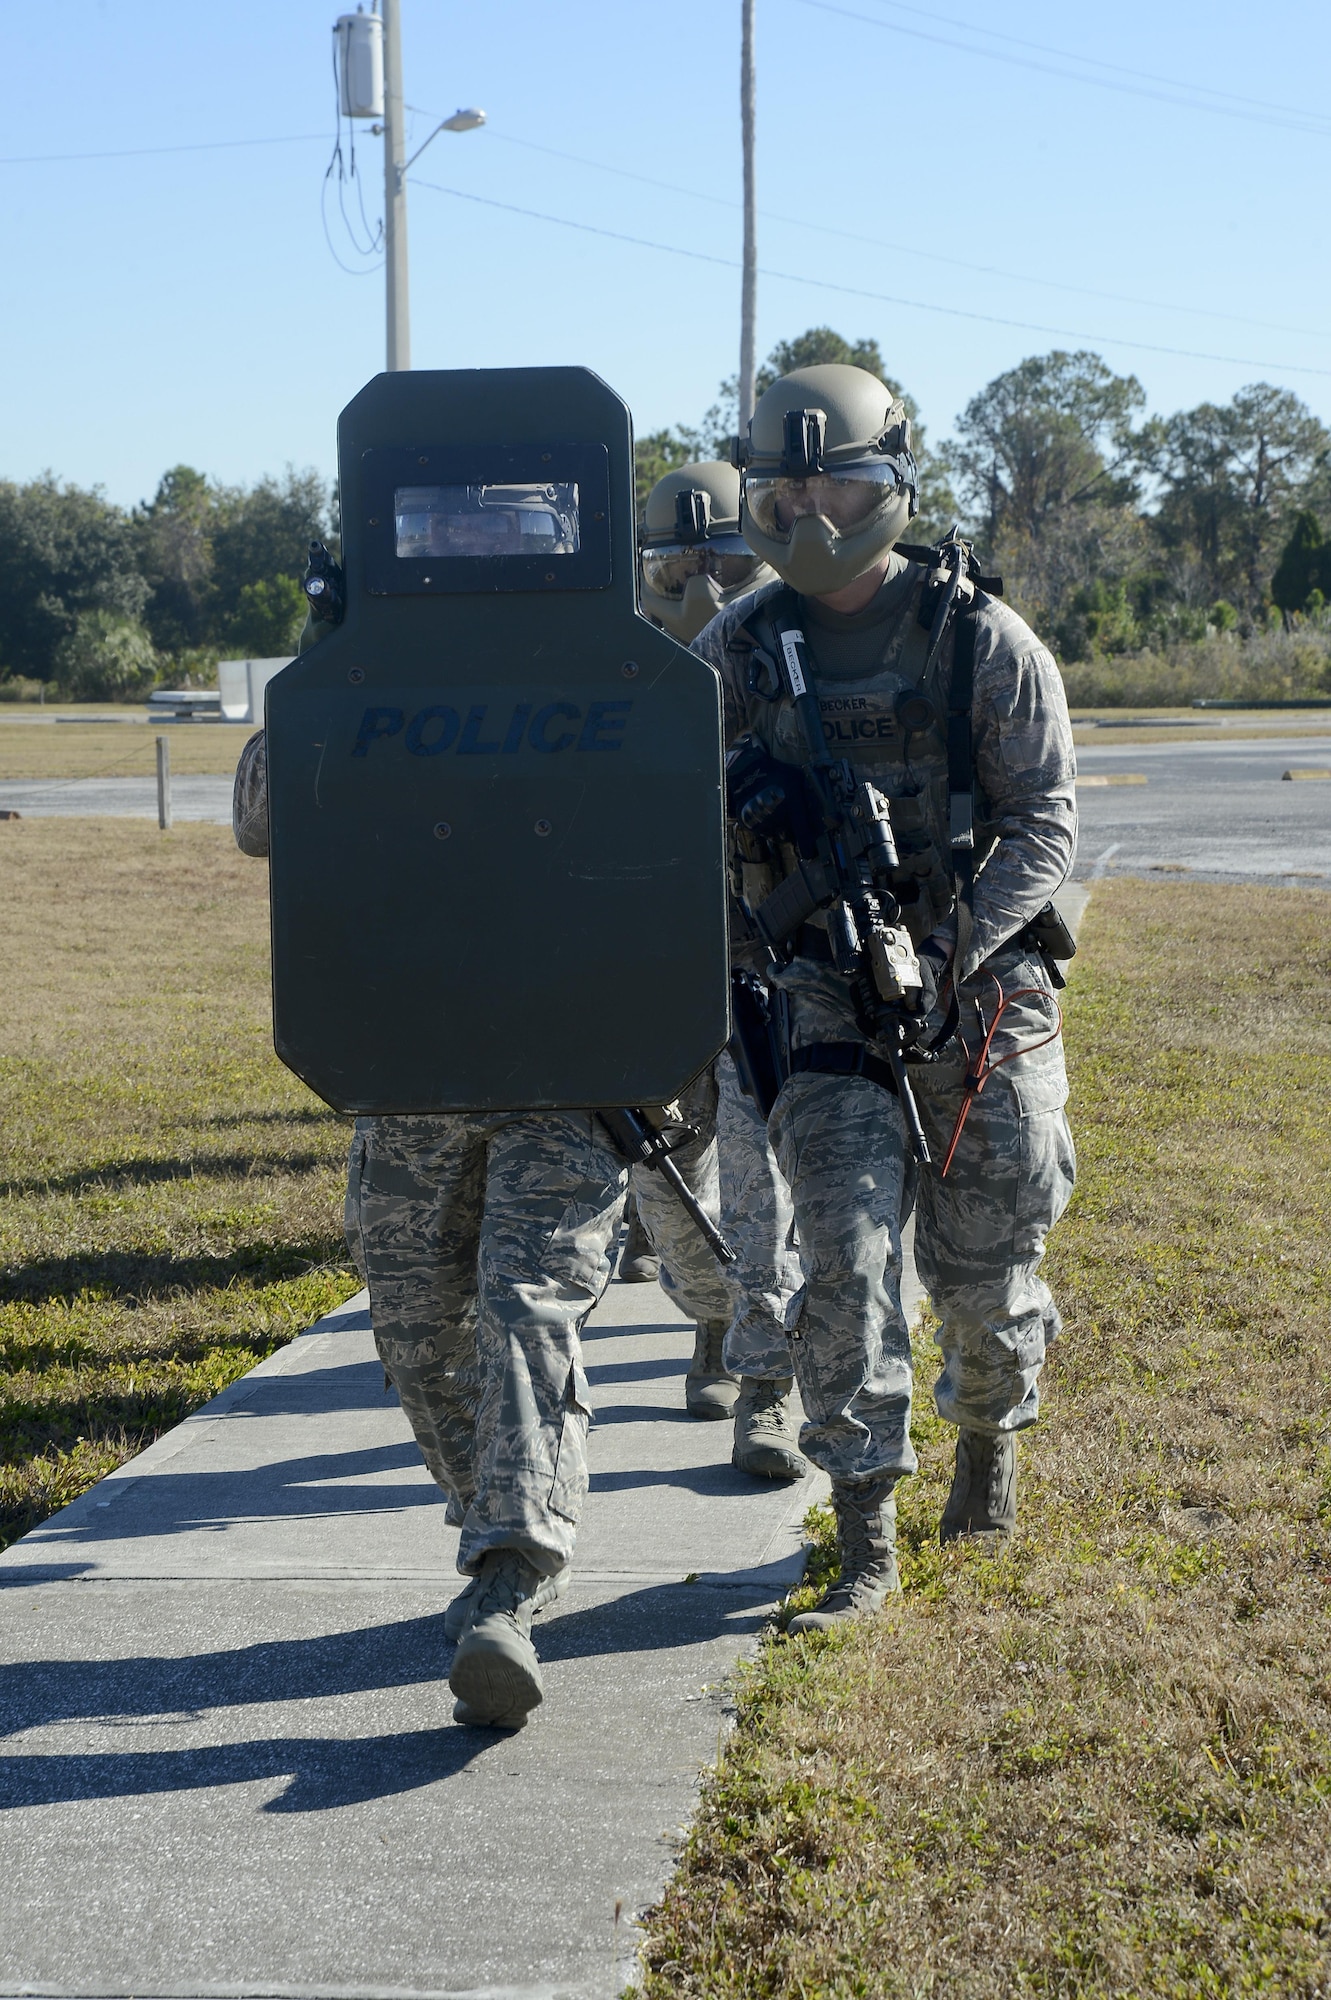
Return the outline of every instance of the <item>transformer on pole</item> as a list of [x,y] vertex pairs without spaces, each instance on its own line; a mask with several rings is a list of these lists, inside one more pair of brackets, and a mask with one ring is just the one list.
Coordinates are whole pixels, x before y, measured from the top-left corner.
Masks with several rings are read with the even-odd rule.
[[366,14],[361,7],[355,14],[342,14],[333,29],[341,114],[348,119],[381,119],[384,114],[384,25],[377,13]]

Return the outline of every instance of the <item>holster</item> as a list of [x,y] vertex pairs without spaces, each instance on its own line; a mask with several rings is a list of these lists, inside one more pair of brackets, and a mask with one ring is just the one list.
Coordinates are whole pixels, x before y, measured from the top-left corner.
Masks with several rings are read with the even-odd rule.
[[735,967],[731,975],[731,990],[733,1030],[729,1048],[743,1092],[756,1103],[765,1121],[770,1116],[789,1070],[786,996],[778,989],[769,989],[755,973]]

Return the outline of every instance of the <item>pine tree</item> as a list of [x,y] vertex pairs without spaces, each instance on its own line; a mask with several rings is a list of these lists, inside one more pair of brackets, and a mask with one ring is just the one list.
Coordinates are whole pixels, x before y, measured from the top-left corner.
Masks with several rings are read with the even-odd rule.
[[1322,583],[1323,573],[1331,582],[1331,547],[1324,543],[1318,519],[1311,511],[1301,510],[1296,514],[1292,529],[1271,581],[1271,597],[1284,615],[1287,626],[1292,615],[1306,611],[1312,594]]

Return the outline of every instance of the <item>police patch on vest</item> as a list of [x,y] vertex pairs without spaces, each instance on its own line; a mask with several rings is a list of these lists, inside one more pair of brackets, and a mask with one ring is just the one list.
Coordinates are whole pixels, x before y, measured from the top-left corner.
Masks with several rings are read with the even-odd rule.
[[892,702],[877,694],[847,694],[819,693],[819,704],[825,738],[830,747],[846,752],[857,745],[896,741],[898,726]]

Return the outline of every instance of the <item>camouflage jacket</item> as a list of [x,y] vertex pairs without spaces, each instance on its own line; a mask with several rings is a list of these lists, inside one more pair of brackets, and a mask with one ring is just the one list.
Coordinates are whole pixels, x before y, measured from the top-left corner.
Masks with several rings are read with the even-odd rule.
[[[1076,830],[1075,758],[1065,694],[1056,661],[1021,618],[1000,600],[978,594],[972,713],[976,858],[972,934],[961,976],[966,977],[1028,922],[1066,878],[1073,862]],[[884,622],[879,666],[862,679],[819,679],[817,690],[830,747],[849,756],[859,776],[871,780],[892,799],[894,820],[914,837],[906,843],[933,852],[935,867],[916,912],[907,911],[907,921],[918,940],[932,930],[956,932],[947,838],[946,690],[951,671],[951,640],[947,638],[923,691],[932,696],[937,720],[933,729],[906,737],[896,721],[895,700],[905,689],[919,690],[925,643],[916,618],[925,572],[915,565],[916,575],[895,622]],[[745,623],[783,586],[770,584],[721,611],[692,646],[718,670],[723,684],[727,742],[749,734],[784,762],[798,761],[800,740],[789,700],[752,691],[749,670],[755,644]],[[814,671],[818,673],[817,626],[805,625]]]

